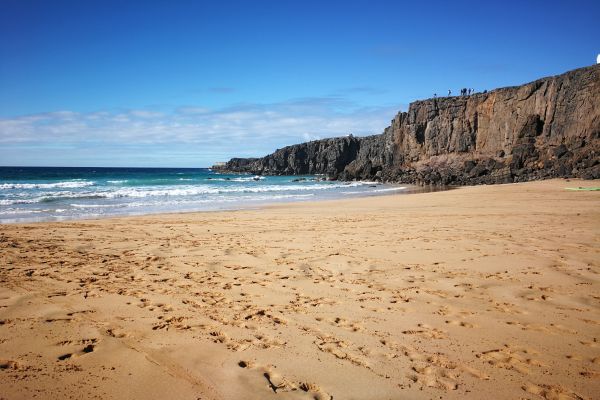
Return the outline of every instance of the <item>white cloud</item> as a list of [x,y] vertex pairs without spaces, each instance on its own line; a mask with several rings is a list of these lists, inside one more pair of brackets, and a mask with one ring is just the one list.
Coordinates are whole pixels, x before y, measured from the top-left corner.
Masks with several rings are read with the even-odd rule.
[[187,107],[180,107],[176,109],[176,112],[182,114],[205,114],[210,112],[210,109],[205,107],[185,106]]
[[46,160],[28,160],[28,145],[32,149],[48,148],[48,152],[44,156],[51,162],[53,148],[68,146],[76,148],[89,155],[92,165],[95,157],[101,160],[94,150],[100,148],[124,158],[139,159],[143,150],[145,158],[155,158],[155,165],[166,165],[164,158],[171,154],[197,154],[202,166],[234,156],[260,156],[269,153],[282,146],[315,139],[349,134],[362,135],[380,133],[397,112],[399,107],[360,107],[341,98],[327,97],[298,99],[272,104],[243,104],[215,110],[194,106],[181,107],[168,112],[158,112],[151,110],[129,110],[116,113],[101,111],[86,113],[67,111],[39,114],[0,119],[0,142],[4,148],[0,153],[0,158],[10,154],[12,146],[26,165],[39,164]]
[[129,113],[131,116],[141,118],[159,118],[164,116],[164,114],[160,112],[151,111],[145,110],[130,110]]

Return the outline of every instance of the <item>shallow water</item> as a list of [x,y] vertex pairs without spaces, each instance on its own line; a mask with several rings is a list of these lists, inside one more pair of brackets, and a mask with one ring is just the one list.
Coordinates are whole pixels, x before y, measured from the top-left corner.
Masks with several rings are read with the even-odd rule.
[[405,192],[412,191],[406,186],[383,184],[372,182],[346,182],[326,181],[318,176],[263,176],[220,174],[204,168],[79,168],[41,167],[0,167],[0,223],[47,221],[93,218],[123,215],[135,215],[166,212],[223,210],[253,207],[268,203],[330,199]]

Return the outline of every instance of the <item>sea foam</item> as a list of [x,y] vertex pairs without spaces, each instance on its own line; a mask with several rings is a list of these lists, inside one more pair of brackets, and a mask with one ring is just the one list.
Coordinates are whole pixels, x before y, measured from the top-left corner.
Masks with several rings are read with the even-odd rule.
[[42,183],[4,183],[0,184],[0,190],[21,189],[40,189],[63,188],[81,188],[85,187],[94,186],[97,182],[89,181],[64,181],[66,182]]

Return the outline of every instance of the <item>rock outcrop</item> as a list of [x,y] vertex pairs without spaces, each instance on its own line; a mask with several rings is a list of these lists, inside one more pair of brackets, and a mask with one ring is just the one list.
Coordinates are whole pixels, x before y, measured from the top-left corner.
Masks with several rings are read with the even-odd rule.
[[231,159],[221,170],[259,174],[325,174],[332,179],[350,180],[359,179],[373,179],[406,183],[439,184],[470,184],[511,182],[558,177],[600,178],[600,64],[518,86],[503,88],[467,96],[435,98],[411,103],[407,112],[399,112],[382,134],[364,137],[342,137],[308,142],[279,149],[272,154],[258,159]]

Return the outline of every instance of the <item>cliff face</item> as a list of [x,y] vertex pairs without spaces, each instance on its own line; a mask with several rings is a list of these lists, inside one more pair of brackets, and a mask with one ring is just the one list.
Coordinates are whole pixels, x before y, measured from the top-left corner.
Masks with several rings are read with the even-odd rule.
[[600,178],[600,64],[552,77],[544,78],[521,86],[504,88],[468,96],[429,99],[412,103],[407,112],[399,112],[382,134],[360,138],[351,136],[315,141],[286,147],[260,159],[231,159],[222,169],[260,174],[325,174],[334,179],[374,179],[410,183],[468,184],[509,182],[561,176],[566,177]]
[[262,174],[279,175],[318,174],[325,174],[336,177],[357,155],[360,142],[366,138],[345,137],[315,141],[289,146],[277,150],[270,155],[259,159],[243,159],[235,158],[226,163],[225,170],[238,171]]

